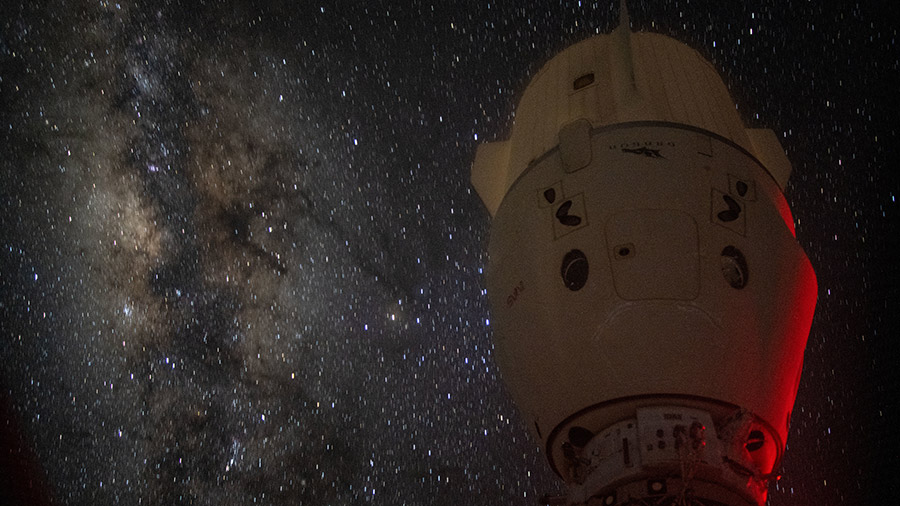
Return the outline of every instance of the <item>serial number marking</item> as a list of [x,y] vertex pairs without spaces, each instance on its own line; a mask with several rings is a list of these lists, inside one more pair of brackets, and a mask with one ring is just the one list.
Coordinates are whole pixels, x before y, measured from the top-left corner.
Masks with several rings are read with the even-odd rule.
[[507,306],[512,307],[515,303],[524,290],[524,282],[520,280],[518,284],[513,289],[511,293],[507,299]]

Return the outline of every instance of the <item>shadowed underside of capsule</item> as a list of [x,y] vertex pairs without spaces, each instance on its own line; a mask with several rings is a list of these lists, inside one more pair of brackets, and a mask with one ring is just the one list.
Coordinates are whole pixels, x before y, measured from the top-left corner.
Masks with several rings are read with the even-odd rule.
[[709,63],[684,44],[662,35],[630,32],[624,8],[622,25],[611,34],[597,36],[571,46],[548,62],[530,82],[520,101],[510,139],[479,146],[471,180],[493,218],[487,283],[494,319],[496,355],[503,377],[536,438],[544,445],[551,467],[568,483],[570,504],[620,504],[647,499],[662,504],[760,505],[783,452],[816,297],[816,279],[808,260],[793,235],[793,220],[782,193],[791,167],[773,131],[745,129],[723,82]]

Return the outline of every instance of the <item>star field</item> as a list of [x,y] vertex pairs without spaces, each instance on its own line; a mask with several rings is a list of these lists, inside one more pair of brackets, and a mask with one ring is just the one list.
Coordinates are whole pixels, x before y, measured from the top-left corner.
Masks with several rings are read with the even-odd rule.
[[[506,392],[492,356],[490,314],[483,281],[490,218],[468,182],[476,144],[508,136],[518,95],[546,59],[573,42],[616,26],[618,2],[491,3],[126,2],[86,1],[4,4],[0,16],[0,190],[1,415],[21,444],[7,451],[32,480],[32,495],[52,504],[538,504],[539,496],[561,490]],[[795,168],[787,191],[799,239],[819,276],[819,297],[780,481],[771,487],[769,504],[885,504],[896,495],[896,389],[887,372],[897,360],[893,309],[898,302],[896,252],[898,67],[897,30],[886,18],[887,4],[846,5],[835,11],[818,4],[758,2],[738,5],[693,0],[629,5],[633,28],[671,35],[701,52],[720,70],[747,125],[777,131]]]

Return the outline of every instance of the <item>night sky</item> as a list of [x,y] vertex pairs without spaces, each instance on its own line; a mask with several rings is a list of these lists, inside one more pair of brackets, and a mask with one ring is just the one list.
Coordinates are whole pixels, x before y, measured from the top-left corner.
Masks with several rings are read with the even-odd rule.
[[[539,66],[569,44],[615,28],[619,2],[360,2],[151,2],[3,0],[0,4],[0,264],[0,410],[4,439],[3,484],[54,504],[344,505],[535,504],[540,495],[561,490],[504,389],[492,355],[490,315],[484,284],[489,217],[468,181],[477,143],[508,137],[518,96]],[[896,363],[898,169],[900,54],[890,1],[825,8],[822,3],[683,1],[629,3],[633,29],[673,35],[712,61],[727,83],[747,125],[776,130],[795,168],[787,191],[800,241],[819,276],[819,297],[780,481],[770,488],[770,505],[890,504],[896,501],[898,464]]]

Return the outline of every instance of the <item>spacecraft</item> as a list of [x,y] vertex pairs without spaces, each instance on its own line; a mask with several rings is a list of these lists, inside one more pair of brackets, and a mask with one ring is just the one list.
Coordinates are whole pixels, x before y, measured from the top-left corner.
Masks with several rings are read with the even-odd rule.
[[631,32],[623,1],[620,26],[611,33],[586,39],[558,53],[532,78],[519,101],[510,139],[479,145],[470,180],[492,217],[486,280],[493,316],[495,357],[506,385],[554,471],[566,484],[566,496],[546,499],[549,503],[600,505],[644,504],[762,506],[782,458],[816,300],[817,280],[807,257],[795,238],[793,219],[783,193],[792,168],[774,131],[745,128],[727,88],[713,66],[688,46],[660,34]]

